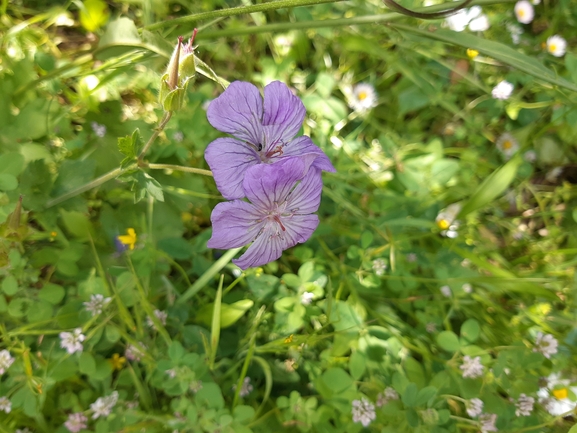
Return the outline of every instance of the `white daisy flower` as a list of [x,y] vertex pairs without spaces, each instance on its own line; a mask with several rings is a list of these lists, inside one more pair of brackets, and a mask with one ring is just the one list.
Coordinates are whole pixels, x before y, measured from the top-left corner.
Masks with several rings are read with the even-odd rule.
[[567,44],[566,40],[562,37],[558,35],[553,35],[547,39],[547,51],[554,56],[561,57],[565,55],[566,51]]
[[503,80],[495,86],[492,90],[492,98],[500,100],[508,100],[511,95],[514,89],[514,85],[507,81]]
[[570,381],[566,379],[561,379],[559,373],[553,373],[547,379],[547,386],[543,388],[540,388],[537,394],[539,401],[550,414],[554,416],[558,416],[574,410],[577,404],[570,396],[569,392],[573,393],[573,395],[577,395],[577,386],[570,387]]
[[462,374],[463,378],[476,378],[482,376],[484,371],[484,367],[481,363],[481,358],[479,356],[472,358],[466,354],[463,358],[463,362],[460,368],[462,370]]
[[487,15],[483,14],[470,21],[469,25],[469,29],[472,31],[485,31],[489,29],[490,27],[489,21]]
[[436,222],[437,226],[441,229],[441,235],[451,238],[457,237],[458,233],[457,231],[459,227],[460,223],[456,220],[457,216],[461,210],[461,204],[455,203],[450,205],[446,208],[440,211],[436,218]]
[[519,146],[518,142],[512,134],[508,133],[504,133],[496,140],[496,147],[503,155],[507,160],[511,158],[518,150]]
[[446,18],[445,21],[450,29],[457,32],[461,32],[465,30],[470,21],[468,14],[466,9],[461,9],[456,13]]
[[369,401],[365,397],[360,400],[352,400],[352,419],[354,423],[361,423],[366,428],[376,417],[375,406]]
[[523,157],[526,162],[533,163],[537,160],[537,153],[533,150],[529,150],[524,153]]
[[374,86],[368,83],[359,83],[353,87],[352,92],[349,98],[349,106],[354,110],[360,112],[365,112],[369,110],[377,105],[377,98],[378,96],[374,87]]
[[515,4],[514,11],[517,19],[520,23],[524,24],[528,24],[532,22],[534,18],[534,9],[532,5],[529,1],[525,0],[520,0]]

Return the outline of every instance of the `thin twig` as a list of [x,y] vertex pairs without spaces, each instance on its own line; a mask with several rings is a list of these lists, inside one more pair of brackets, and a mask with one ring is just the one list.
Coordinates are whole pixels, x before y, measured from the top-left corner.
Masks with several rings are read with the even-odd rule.
[[206,170],[193,167],[189,167],[177,165],[167,164],[160,164],[153,163],[145,165],[147,168],[154,169],[162,169],[178,171],[199,174],[207,176],[214,176],[210,170]]

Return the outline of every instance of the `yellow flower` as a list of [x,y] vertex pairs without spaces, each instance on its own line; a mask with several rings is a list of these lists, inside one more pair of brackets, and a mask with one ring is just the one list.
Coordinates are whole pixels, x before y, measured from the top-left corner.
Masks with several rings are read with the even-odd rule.
[[127,245],[131,251],[132,250],[133,250],[135,246],[137,239],[136,233],[134,229],[132,228],[128,228],[127,231],[127,235],[121,235],[117,236],[118,241],[122,243],[123,245]]
[[121,356],[117,353],[113,354],[112,358],[108,360],[114,370],[121,370],[126,362],[126,358]]
[[568,389],[566,388],[563,388],[559,389],[554,389],[552,392],[555,398],[559,400],[562,400],[567,398],[568,396]]
[[472,49],[470,49],[470,48],[466,50],[467,55],[471,60],[475,58],[479,55],[479,51]]

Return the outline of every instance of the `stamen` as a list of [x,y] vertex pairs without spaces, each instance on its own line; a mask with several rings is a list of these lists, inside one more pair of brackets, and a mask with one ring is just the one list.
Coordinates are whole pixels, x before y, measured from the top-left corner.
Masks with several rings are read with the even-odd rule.
[[282,231],[286,231],[286,229],[282,223],[279,217],[280,216],[275,216],[274,219],[280,226],[282,230]]

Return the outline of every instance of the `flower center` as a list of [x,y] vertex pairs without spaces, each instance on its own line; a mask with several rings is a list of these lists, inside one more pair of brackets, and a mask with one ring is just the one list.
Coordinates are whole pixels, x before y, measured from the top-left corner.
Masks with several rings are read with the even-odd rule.
[[512,148],[512,142],[508,140],[507,140],[503,143],[503,147],[506,151],[507,150]]
[[363,91],[361,91],[358,96],[358,98],[361,102],[362,101],[366,99],[368,95],[367,92]]
[[438,221],[437,220],[437,225],[441,230],[445,230],[449,228],[450,224],[446,219],[442,219]]
[[521,8],[518,12],[519,17],[522,18],[525,16],[525,11],[522,9]]
[[273,157],[276,156],[282,156],[283,152],[282,147],[282,145],[277,145],[277,146],[270,150],[265,153],[264,157],[268,159]]
[[568,392],[567,388],[563,388],[559,389],[556,389],[552,391],[553,394],[556,399],[560,400],[564,399],[568,397]]
[[555,44],[551,44],[549,48],[549,51],[552,52],[556,51],[557,47]]

